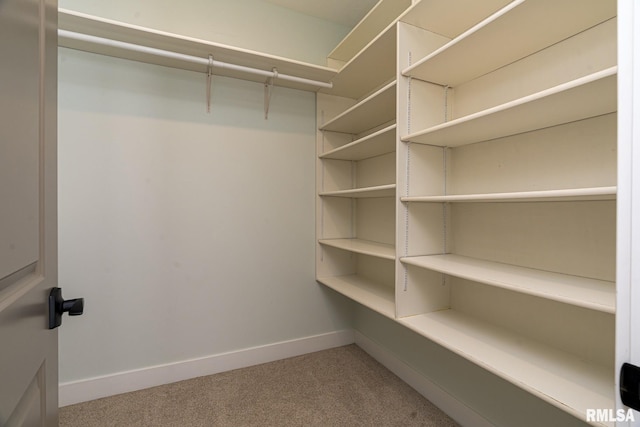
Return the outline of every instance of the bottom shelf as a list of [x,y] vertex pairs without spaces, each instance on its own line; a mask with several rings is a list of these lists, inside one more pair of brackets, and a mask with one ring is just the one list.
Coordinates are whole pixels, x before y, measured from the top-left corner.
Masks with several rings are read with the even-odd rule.
[[393,287],[388,286],[357,275],[347,275],[343,276],[321,277],[316,280],[321,283],[357,302],[373,310],[390,318],[395,319],[395,299]]
[[586,420],[586,409],[615,408],[613,368],[591,364],[571,354],[557,350],[509,331],[453,310],[445,310],[397,319],[400,323],[422,335],[561,409],[570,413],[580,419]]

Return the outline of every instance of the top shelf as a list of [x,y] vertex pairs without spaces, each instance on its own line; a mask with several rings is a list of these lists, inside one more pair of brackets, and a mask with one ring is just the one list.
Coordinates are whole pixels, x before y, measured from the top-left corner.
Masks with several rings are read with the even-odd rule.
[[[380,33],[386,32],[399,21],[422,28],[449,38],[454,38],[473,25],[510,2],[512,0],[484,0],[480,2],[476,0],[422,0],[415,2],[408,0],[380,0],[371,10],[334,49],[327,57],[331,60],[344,63],[350,62],[357,55],[368,48],[371,41],[376,39]],[[465,10],[464,14],[451,13],[452,10]]]
[[[399,17],[399,21],[424,29],[451,39],[455,38],[465,31],[512,1],[512,0],[430,0],[426,1],[419,1],[406,11],[403,15]],[[452,13],[452,11],[464,11],[464,13]]]
[[336,47],[328,56],[330,59],[342,62],[348,62],[386,28],[391,24],[395,22],[400,15],[411,5],[411,0],[380,0],[340,43]]
[[516,0],[440,48],[404,70],[403,75],[440,85],[453,87],[483,75],[554,44],[598,24],[616,16],[616,0],[603,0],[586,4],[583,0]]
[[[185,36],[124,23],[63,9],[58,10],[59,29],[128,43],[136,44],[186,55],[207,58],[211,54],[218,61],[269,71],[275,68],[281,73],[323,82],[330,82],[337,72],[330,68],[307,63]],[[59,46],[158,65],[206,73],[206,66],[172,58],[162,58],[154,55],[128,51],[121,48],[104,46],[89,42],[76,40],[59,36]],[[234,70],[222,69],[216,67],[213,74],[263,83],[264,77]],[[274,85],[306,90],[310,90],[309,85],[275,78]]]
[[340,70],[333,80],[333,89],[321,89],[322,92],[354,99],[358,99],[370,92],[374,88],[394,79],[396,75],[396,48],[397,34],[395,26],[390,26],[373,40],[357,55]]
[[[455,37],[488,15],[506,4],[510,0],[487,0],[480,2],[473,0],[455,0],[454,5],[451,0],[431,0],[418,2],[400,15],[401,1],[397,4],[395,9],[385,11],[390,24],[385,28],[368,21],[368,15],[354,31],[354,35],[361,31],[360,25],[368,28],[372,35],[366,42],[357,43],[362,48],[357,52],[350,52],[341,59],[348,62],[342,66],[333,81],[333,89],[321,89],[321,92],[358,99],[380,85],[396,77],[396,61],[397,35],[396,22],[400,21],[427,29],[448,39]],[[466,10],[463,15],[450,13],[452,7]],[[382,0],[376,7],[386,8],[392,6]],[[370,17],[382,12],[374,8]],[[372,31],[379,27],[382,29],[378,35]],[[334,60],[338,59],[330,54],[329,58]],[[351,34],[342,42],[347,43]],[[395,14],[395,19],[391,22],[390,17]]]

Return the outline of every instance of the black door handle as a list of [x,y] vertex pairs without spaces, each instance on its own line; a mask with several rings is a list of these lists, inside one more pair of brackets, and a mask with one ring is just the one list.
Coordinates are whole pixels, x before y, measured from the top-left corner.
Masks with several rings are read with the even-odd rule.
[[82,298],[64,300],[62,296],[62,292],[61,288],[55,287],[51,289],[49,297],[49,329],[53,329],[60,326],[62,322],[62,314],[67,311],[70,316],[75,316],[82,315],[84,307],[84,299]]

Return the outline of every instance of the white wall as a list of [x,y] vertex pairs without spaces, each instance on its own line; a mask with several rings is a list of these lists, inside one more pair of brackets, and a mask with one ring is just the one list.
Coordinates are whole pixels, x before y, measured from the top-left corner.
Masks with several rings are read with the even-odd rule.
[[263,85],[225,78],[214,78],[212,114],[205,110],[205,77],[200,74],[63,49],[59,52],[59,240],[60,282],[66,298],[86,297],[85,316],[65,319],[60,332],[60,381],[64,383],[326,333],[350,327],[350,319],[342,315],[341,301],[314,281],[314,187],[315,94],[275,87],[268,122],[263,119]]
[[334,23],[292,11],[261,0],[108,0],[59,0],[60,7],[128,23],[203,39],[307,62],[323,65],[327,63],[326,56],[351,29]]

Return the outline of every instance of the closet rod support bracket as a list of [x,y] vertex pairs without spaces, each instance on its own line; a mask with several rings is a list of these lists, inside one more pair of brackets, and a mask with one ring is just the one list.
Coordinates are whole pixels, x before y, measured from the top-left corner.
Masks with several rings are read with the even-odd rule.
[[213,55],[209,53],[208,60],[207,72],[206,91],[207,113],[211,113],[211,97],[212,89],[211,91],[213,73],[214,61]]
[[268,120],[268,116],[273,89],[275,80],[278,78],[278,73],[277,68],[274,67],[272,70],[274,75],[270,77],[265,81],[264,90],[264,106],[265,120]]

